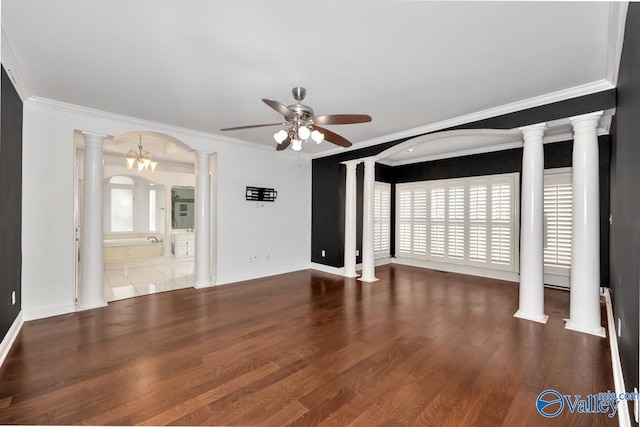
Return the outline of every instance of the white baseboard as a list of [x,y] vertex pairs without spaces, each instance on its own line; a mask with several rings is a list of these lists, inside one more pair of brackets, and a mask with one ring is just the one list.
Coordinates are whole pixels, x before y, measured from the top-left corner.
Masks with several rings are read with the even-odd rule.
[[552,274],[548,274],[544,273],[544,283],[546,284],[568,289],[570,288],[570,276],[565,276]]
[[[344,276],[344,267],[334,267],[312,262],[311,262],[309,268],[316,270],[325,272],[341,276]],[[375,267],[380,266],[392,263],[392,258],[387,257],[375,259]],[[356,266],[356,271],[362,271],[362,263],[358,263]]]
[[282,274],[308,269],[310,265],[306,264],[304,265],[293,265],[277,268],[235,275],[223,275],[218,277],[218,281],[212,286],[216,286],[232,284],[238,282],[262,278]]
[[392,263],[392,258],[388,257],[383,257],[385,258],[379,258],[375,260],[375,266],[380,266],[390,264]]
[[311,262],[309,268],[320,271],[328,273],[337,275],[342,276],[344,275],[344,267],[335,267],[329,266],[322,264]]
[[516,272],[512,272],[500,270],[496,270],[472,266],[435,262],[427,260],[422,260],[407,258],[395,258],[390,261],[394,264],[398,264],[418,267],[463,274],[483,277],[514,282],[519,283],[519,274]]
[[[604,295],[607,317],[608,331],[611,355],[614,384],[615,392],[617,396],[626,391],[618,347],[617,336],[611,299],[609,288],[604,288],[603,296]],[[628,405],[626,401],[620,401],[618,408],[618,413],[619,425],[624,427],[631,426],[630,415]]]
[[1,367],[8,354],[24,323],[22,311],[20,311],[0,344],[0,367]]
[[76,306],[73,304],[68,304],[64,305],[57,305],[53,306],[39,307],[28,309],[23,308],[25,321],[35,320],[65,314],[76,312]]

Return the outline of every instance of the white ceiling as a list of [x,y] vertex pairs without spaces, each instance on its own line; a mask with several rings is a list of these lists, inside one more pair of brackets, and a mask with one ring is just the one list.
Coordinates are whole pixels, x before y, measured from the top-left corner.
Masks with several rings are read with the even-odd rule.
[[[394,138],[399,132],[604,80],[608,74],[609,4],[602,2],[483,2],[347,1],[173,0],[3,0],[2,11],[3,44],[8,40],[29,92],[36,96],[272,146],[275,127],[220,133],[219,128],[281,121],[281,116],[260,101],[264,97],[292,105],[291,88],[298,85],[308,88],[305,102],[319,115],[344,113],[371,114],[372,123],[327,127],[360,145]],[[333,145],[326,143],[303,148],[310,153],[333,149]]]

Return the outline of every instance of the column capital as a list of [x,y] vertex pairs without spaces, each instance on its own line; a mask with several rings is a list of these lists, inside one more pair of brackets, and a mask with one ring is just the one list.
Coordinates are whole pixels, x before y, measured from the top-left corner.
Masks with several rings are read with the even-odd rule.
[[95,146],[97,147],[101,147],[104,142],[104,140],[109,136],[102,134],[86,132],[83,131],[82,134],[84,138],[86,146],[87,145]]
[[603,115],[603,111],[598,111],[590,113],[572,117],[569,119],[573,127],[574,134],[583,133],[597,133],[598,124],[600,120]]
[[375,165],[375,163],[378,159],[377,157],[373,156],[372,157],[368,157],[361,160],[364,162],[365,166],[370,166]]
[[598,111],[580,115],[571,117],[569,119],[571,123],[587,120],[590,120],[595,118],[599,120],[603,115],[604,111],[600,110],[602,111]]
[[525,140],[534,139],[540,139],[541,142],[544,135],[544,133],[548,128],[545,122],[536,124],[526,126],[518,128],[522,133]]
[[343,163],[346,167],[347,171],[355,171],[359,163],[361,163],[361,161],[359,160],[351,160],[349,161],[341,162],[342,165]]
[[349,160],[341,162],[340,163],[345,165],[346,166],[353,165],[357,165],[362,162],[362,159],[352,159],[354,160]]
[[198,159],[204,160],[208,160],[213,153],[211,152],[199,150],[198,150],[194,152],[194,153]]

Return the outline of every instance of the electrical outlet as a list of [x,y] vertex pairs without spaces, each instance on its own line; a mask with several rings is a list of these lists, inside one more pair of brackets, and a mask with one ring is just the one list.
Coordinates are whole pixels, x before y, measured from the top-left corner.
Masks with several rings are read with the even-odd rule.
[[617,320],[617,333],[618,337],[621,337],[621,320],[619,317]]
[[15,305],[16,301],[16,298],[15,291],[12,291],[11,297],[12,301],[12,305]]
[[327,255],[326,254],[325,250],[323,250],[321,251],[321,255],[323,258]]
[[360,254],[360,253],[359,249],[356,249],[356,256],[359,256]]

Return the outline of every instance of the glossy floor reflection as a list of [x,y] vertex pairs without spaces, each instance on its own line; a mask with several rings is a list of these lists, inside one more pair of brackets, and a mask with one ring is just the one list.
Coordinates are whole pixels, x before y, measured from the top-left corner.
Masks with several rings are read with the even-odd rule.
[[107,302],[172,290],[194,287],[194,260],[167,260],[160,264],[148,265],[135,264],[112,266],[106,264],[104,275],[104,286],[105,298]]

